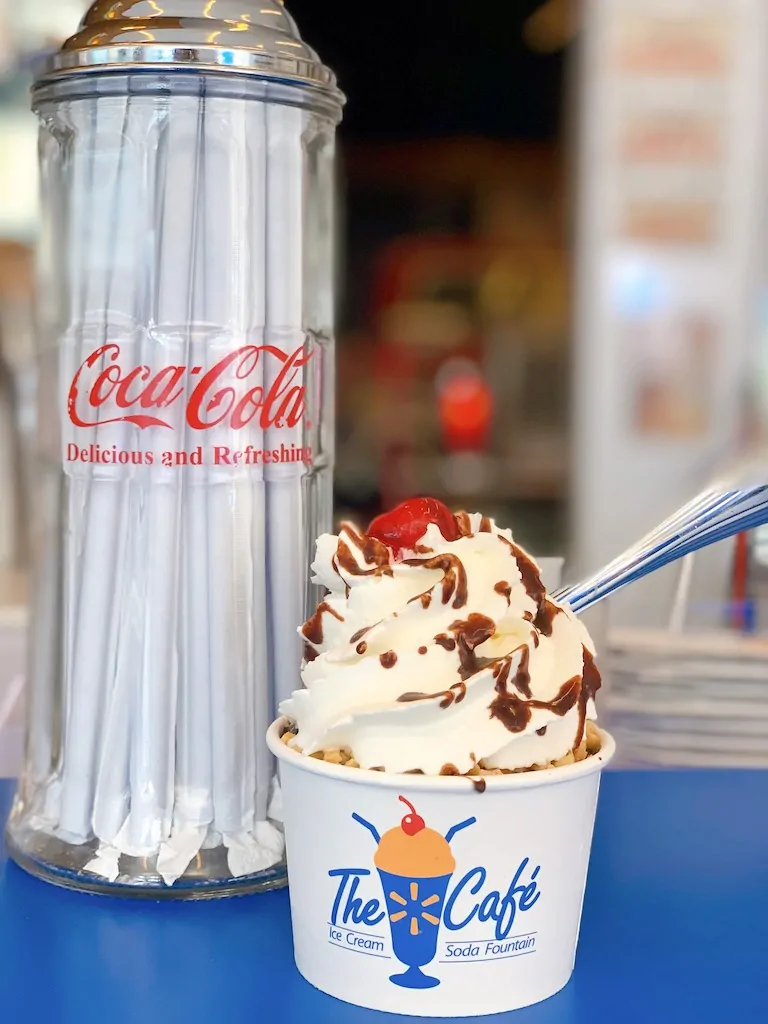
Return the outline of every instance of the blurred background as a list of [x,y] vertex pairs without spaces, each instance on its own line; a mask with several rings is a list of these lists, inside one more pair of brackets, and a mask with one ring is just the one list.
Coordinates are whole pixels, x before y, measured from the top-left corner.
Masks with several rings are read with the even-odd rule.
[[[501,4],[405,2],[320,4],[312,0],[288,3],[303,35],[336,71],[349,100],[341,132],[337,512],[363,521],[412,494],[432,494],[452,506],[481,510],[513,528],[517,539],[538,556],[566,554],[569,577],[600,566],[687,499],[739,453],[762,444],[768,419],[768,278],[765,257],[768,52],[768,6],[761,0],[509,0]],[[593,626],[605,651],[607,716],[622,741],[625,764],[768,764],[768,615],[768,541],[759,532],[713,549],[630,589],[597,614]],[[37,231],[36,126],[27,95],[35,60],[73,31],[87,4],[78,0],[0,0],[0,615],[0,728],[18,723],[20,686],[1,689],[21,672],[27,520],[22,453],[31,429],[33,272],[31,254]],[[0,775],[16,756],[8,741],[0,750]],[[722,686],[734,697],[723,726]]]

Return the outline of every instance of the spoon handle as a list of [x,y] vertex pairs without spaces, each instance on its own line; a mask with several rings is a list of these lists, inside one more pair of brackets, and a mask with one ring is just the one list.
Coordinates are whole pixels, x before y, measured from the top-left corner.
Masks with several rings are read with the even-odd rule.
[[768,523],[768,484],[746,488],[726,489],[716,486],[707,489],[603,568],[576,584],[560,590],[554,597],[559,601],[567,604],[576,612],[583,611],[629,584],[686,555],[734,535]]

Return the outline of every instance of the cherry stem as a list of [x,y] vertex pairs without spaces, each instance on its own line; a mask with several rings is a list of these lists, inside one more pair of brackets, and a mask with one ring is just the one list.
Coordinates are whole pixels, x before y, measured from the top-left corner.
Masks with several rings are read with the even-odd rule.
[[402,796],[399,796],[399,800],[405,804],[409,808],[413,815],[418,817],[416,810],[412,803]]

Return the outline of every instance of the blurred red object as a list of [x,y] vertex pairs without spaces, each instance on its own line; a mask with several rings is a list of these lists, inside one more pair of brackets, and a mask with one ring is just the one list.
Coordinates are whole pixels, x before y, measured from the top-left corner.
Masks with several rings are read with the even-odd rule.
[[493,417],[493,397],[491,391],[478,369],[470,366],[466,369],[453,371],[442,384],[438,383],[438,412],[441,425],[444,446],[449,452],[487,450]]
[[737,534],[735,541],[734,557],[731,586],[731,627],[742,632],[750,631],[749,596],[748,590],[749,576],[749,541],[747,533]]
[[425,489],[438,495],[446,484],[442,474],[452,471],[441,462],[441,455],[490,453],[502,437],[523,436],[528,411],[519,403],[504,404],[505,398],[516,394],[531,365],[544,361],[553,362],[567,335],[569,300],[565,252],[548,246],[521,246],[496,237],[422,235],[394,239],[376,255],[369,308],[376,333],[371,362],[371,388],[376,397],[376,437],[384,508]]

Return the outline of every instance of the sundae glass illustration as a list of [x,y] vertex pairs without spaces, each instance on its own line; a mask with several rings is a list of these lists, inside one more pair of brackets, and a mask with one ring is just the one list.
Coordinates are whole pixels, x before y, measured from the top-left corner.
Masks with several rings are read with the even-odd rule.
[[455,868],[455,862],[449,843],[457,832],[475,823],[474,817],[452,827],[445,836],[429,828],[409,800],[399,796],[410,811],[396,827],[379,836],[375,827],[355,813],[352,817],[369,830],[378,844],[374,862],[380,877],[385,897],[394,954],[408,968],[404,973],[392,975],[389,979],[398,986],[415,989],[431,988],[440,984],[439,979],[424,974],[421,968],[434,961],[447,889]]

